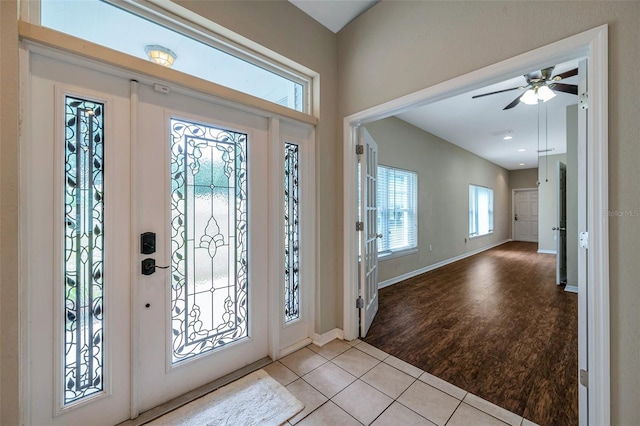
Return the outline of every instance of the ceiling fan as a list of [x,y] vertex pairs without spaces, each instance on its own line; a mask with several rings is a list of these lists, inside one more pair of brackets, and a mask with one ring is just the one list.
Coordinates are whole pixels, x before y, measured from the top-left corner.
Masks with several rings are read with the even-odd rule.
[[507,110],[515,107],[518,103],[523,102],[529,104],[537,104],[538,100],[542,100],[545,102],[555,96],[554,91],[557,91],[577,95],[578,88],[577,85],[559,83],[559,81],[578,74],[578,68],[573,69],[556,75],[552,77],[554,66],[552,66],[541,70],[523,75],[526,80],[526,85],[473,96],[472,99],[515,90],[527,89],[524,93],[520,95],[502,110]]

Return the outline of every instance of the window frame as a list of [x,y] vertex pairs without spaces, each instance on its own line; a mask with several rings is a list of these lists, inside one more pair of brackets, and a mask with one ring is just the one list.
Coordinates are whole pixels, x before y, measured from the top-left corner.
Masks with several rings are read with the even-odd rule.
[[[210,47],[221,51],[292,82],[302,86],[302,110],[297,110],[241,90],[224,85],[212,80],[204,80],[238,92],[246,95],[251,96],[296,112],[315,117],[313,97],[314,88],[314,81],[317,76],[314,72],[279,55],[245,39],[241,36],[230,32],[220,33],[214,28],[219,26],[177,4],[170,3],[164,4],[156,4],[156,0],[99,0],[109,5],[169,29],[185,37],[190,38]],[[20,18],[25,21],[41,27],[41,0],[30,2],[21,2],[20,11]],[[107,46],[103,46],[109,49],[114,50],[129,56],[134,56]],[[65,34],[71,37],[77,37],[72,34]],[[184,74],[200,78],[191,74]],[[266,53],[261,52],[255,49],[262,50]]]
[[[491,188],[486,186],[473,184],[469,183],[468,200],[468,238],[471,239],[479,238],[485,236],[492,235],[494,232],[495,209],[494,190]],[[487,213],[489,222],[487,232],[480,234],[479,231],[480,226],[479,222],[478,205],[478,189],[489,191],[489,204]],[[475,205],[472,207],[471,192],[475,187]],[[472,232],[472,213],[474,216],[474,220],[476,232]]]
[[[413,226],[414,230],[413,234],[414,238],[413,245],[406,246],[401,248],[389,249],[381,251],[379,242],[378,247],[378,260],[385,260],[419,252],[418,251],[418,187],[419,176],[417,171],[410,170],[381,164],[378,164],[377,176],[379,181],[381,175],[380,170],[382,168],[412,175],[414,177],[413,186],[414,192],[409,197],[409,203],[410,207],[405,209],[399,209],[396,211],[407,212],[409,216],[409,221],[414,221],[408,225]],[[377,202],[377,210],[376,219],[379,224],[384,221],[380,218],[382,209],[380,207],[381,202],[380,192],[378,188],[379,183],[378,181],[376,190]],[[383,230],[378,227],[377,231],[380,235]],[[387,230],[389,220],[387,215]],[[396,212],[395,207],[392,211]],[[385,210],[390,212],[390,209]]]

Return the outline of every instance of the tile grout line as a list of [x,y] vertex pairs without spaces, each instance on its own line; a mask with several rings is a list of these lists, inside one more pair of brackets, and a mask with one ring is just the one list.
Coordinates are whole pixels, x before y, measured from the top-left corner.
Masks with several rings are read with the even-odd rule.
[[[398,401],[407,391],[412,386],[418,381],[455,399],[458,400],[458,404],[444,424],[446,426],[454,415],[460,408],[464,404],[481,412],[505,424],[510,424],[500,418],[482,409],[463,401],[470,392],[460,389],[465,392],[463,397],[459,398],[440,388],[424,381],[419,379],[428,371],[422,370],[405,361],[400,360],[422,372],[416,377],[386,362],[392,355],[376,348],[387,355],[382,360],[358,348],[356,344],[339,353],[331,358],[329,358],[309,348],[312,353],[318,355],[326,361],[304,374],[305,376],[329,363],[356,378],[350,383],[331,397],[327,396],[297,373],[282,363],[281,364],[290,371],[298,378],[293,381],[300,379],[314,390],[327,399],[315,409],[296,422],[297,424],[307,418],[329,402],[333,403],[339,409],[357,422],[363,424],[358,419],[335,402],[334,398],[350,386],[359,381],[384,395],[392,400],[390,404],[368,424],[374,423],[379,418],[396,402],[403,407],[409,410],[419,416],[431,422],[432,421]],[[363,380],[364,376],[380,365],[384,364],[400,373],[405,374],[414,380],[395,398]],[[353,374],[333,361],[351,349],[356,348],[360,352],[370,357],[376,361],[374,365],[359,376]],[[524,416],[518,416],[521,418],[519,426],[523,426]]]

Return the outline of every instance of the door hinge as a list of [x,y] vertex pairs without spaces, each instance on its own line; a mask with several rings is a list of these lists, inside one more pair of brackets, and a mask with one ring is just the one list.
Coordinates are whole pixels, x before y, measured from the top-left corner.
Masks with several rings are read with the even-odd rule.
[[585,232],[580,232],[579,235],[579,245],[581,248],[588,249],[589,247],[589,234],[586,230]]
[[364,223],[362,222],[356,222],[356,231],[364,231]]
[[356,145],[356,153],[357,155],[361,155],[364,154],[364,146],[362,145]]
[[364,301],[360,295],[356,301],[356,308],[359,309],[364,308]]
[[579,95],[579,107],[584,110],[587,110],[589,107],[588,96],[588,92],[585,92]]
[[580,384],[587,388],[588,388],[588,384],[589,380],[588,372],[583,369],[580,369],[579,372],[579,378]]

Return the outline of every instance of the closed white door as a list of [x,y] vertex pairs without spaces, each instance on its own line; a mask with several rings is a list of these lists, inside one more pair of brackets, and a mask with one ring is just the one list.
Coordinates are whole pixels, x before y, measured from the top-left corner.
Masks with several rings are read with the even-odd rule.
[[514,238],[517,241],[538,242],[538,192],[535,188],[530,190],[516,190],[514,193],[514,216],[513,220]]
[[377,144],[365,128],[361,128],[360,144],[363,148],[363,152],[360,156],[361,184],[360,193],[361,199],[360,204],[361,210],[360,215],[363,226],[360,233],[361,258],[360,263],[360,336],[365,337],[378,310],[378,249],[377,242],[379,237],[377,231],[377,169],[378,165],[377,154]]
[[130,276],[131,254],[130,246],[129,123],[130,105],[129,81],[22,50],[23,86],[26,90],[21,158],[22,181],[21,190],[22,267],[27,303],[28,370],[25,423],[35,425],[113,425],[129,418],[130,402]]
[[[267,186],[268,122],[265,118],[228,108],[184,94],[162,92],[141,84],[134,95],[136,164],[135,181],[136,234],[155,233],[155,250],[140,243],[137,255],[140,267],[135,286],[134,314],[139,325],[136,335],[139,350],[137,371],[138,407],[141,412],[267,356],[268,352],[268,190]],[[145,259],[167,269],[143,269]]]

